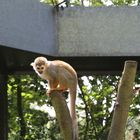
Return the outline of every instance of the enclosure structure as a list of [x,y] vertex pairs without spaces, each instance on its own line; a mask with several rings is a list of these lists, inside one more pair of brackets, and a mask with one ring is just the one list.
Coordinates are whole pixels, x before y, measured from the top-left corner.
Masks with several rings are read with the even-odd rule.
[[57,11],[51,6],[41,3],[37,0],[1,0],[0,3],[0,90],[0,140],[7,140],[7,93],[7,75],[22,72],[32,72],[30,65],[34,58],[41,55],[45,56],[49,59],[60,59],[69,63],[77,70],[78,74],[93,74],[98,73],[109,74],[120,73],[123,68],[124,61],[130,59],[140,62],[140,46],[139,48],[140,40],[139,38],[140,34],[140,7],[102,7],[98,8],[70,7]]

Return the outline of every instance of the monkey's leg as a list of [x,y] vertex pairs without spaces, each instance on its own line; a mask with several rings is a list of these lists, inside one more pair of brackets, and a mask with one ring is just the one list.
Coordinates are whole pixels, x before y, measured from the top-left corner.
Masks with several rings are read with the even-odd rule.
[[53,86],[53,88],[50,88],[47,92],[49,96],[51,93],[52,92],[57,91],[61,93],[63,93],[68,90],[67,89],[65,86],[56,85],[58,86],[54,85],[56,86]]
[[48,83],[48,88],[49,86],[47,93],[48,95],[52,94],[50,93],[57,89],[58,83],[58,81],[54,80],[49,80]]
[[65,85],[58,85],[56,89],[57,90],[63,93],[64,92],[68,89]]

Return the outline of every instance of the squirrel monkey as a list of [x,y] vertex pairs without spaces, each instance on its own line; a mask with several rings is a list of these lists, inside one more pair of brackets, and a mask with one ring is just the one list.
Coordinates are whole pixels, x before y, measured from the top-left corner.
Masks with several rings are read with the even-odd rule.
[[63,61],[57,60],[52,61],[48,61],[45,57],[37,57],[31,64],[31,65],[35,71],[41,78],[46,80],[48,81],[48,85],[49,87],[48,91],[49,95],[53,90],[58,90],[62,91],[69,90],[70,94],[70,113],[72,120],[74,136],[73,140],[78,140],[78,127],[76,118],[75,103],[76,99],[77,83],[77,74],[75,70],[67,63]]

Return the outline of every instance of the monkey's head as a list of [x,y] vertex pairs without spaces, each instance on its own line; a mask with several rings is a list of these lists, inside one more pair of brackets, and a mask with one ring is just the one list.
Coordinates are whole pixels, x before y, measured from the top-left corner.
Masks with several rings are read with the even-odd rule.
[[45,70],[47,63],[47,59],[44,57],[38,57],[34,60],[35,61],[30,64],[36,72],[36,73],[40,74],[44,74],[43,73]]

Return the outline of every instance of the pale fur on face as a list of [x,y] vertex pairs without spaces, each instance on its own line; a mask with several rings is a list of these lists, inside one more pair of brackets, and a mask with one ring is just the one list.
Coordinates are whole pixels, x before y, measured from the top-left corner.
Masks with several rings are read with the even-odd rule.
[[31,65],[37,74],[39,74],[39,75],[43,73],[45,69],[45,67],[47,63],[47,59],[44,57],[38,57],[34,60],[35,61],[31,63]]

